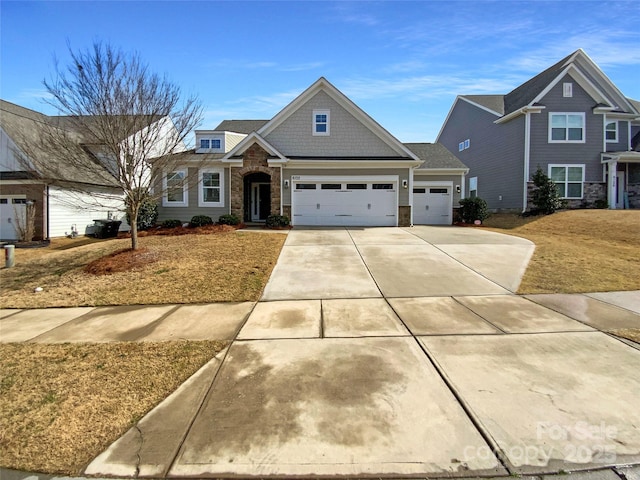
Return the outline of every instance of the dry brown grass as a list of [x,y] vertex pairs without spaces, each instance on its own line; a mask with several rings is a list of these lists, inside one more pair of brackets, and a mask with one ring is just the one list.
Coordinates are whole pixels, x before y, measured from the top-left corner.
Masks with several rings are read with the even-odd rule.
[[0,345],[0,460],[1,466],[21,470],[76,475],[94,458],[224,347],[225,343],[213,341],[191,342],[83,344],[46,345],[38,344],[8,344]]
[[[285,239],[285,235],[253,232],[233,231],[206,235],[150,236],[140,238],[140,246],[157,256],[158,260],[154,263],[111,275],[97,276],[85,272],[84,267],[92,261],[129,247],[129,239],[98,241],[72,248],[60,249],[69,242],[50,246],[46,249],[16,250],[16,267],[1,270],[0,305],[4,308],[33,308],[61,306],[158,304],[177,303],[202,303],[222,301],[253,301],[258,299],[271,273]],[[43,288],[43,292],[35,293],[34,289],[39,286]]]
[[515,215],[494,215],[485,222],[485,226],[492,230],[526,238],[536,243],[536,249],[517,293],[575,293],[640,289],[640,210],[613,211],[605,210],[576,210],[560,212],[553,215],[523,219]]
[[640,344],[640,328],[636,329],[624,329],[612,330],[609,332],[617,336],[622,337]]

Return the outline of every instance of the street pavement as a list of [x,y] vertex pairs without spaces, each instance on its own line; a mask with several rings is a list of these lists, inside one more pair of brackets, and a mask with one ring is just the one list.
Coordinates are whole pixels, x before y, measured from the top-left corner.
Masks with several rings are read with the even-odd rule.
[[640,464],[640,346],[602,332],[614,328],[640,328],[639,292],[514,296],[534,247],[527,240],[474,229],[439,227],[291,230],[260,303],[0,311],[0,341],[43,342],[157,341],[183,339],[228,339],[234,342],[86,467],[85,475],[127,477],[324,476],[464,477],[550,474],[569,471],[615,467],[581,475],[590,480],[638,479],[639,469],[623,467]]

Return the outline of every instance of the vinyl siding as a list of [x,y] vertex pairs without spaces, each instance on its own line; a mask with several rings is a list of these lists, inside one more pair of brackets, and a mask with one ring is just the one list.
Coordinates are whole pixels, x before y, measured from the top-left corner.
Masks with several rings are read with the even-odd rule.
[[409,180],[409,168],[393,169],[342,169],[338,170],[316,169],[285,168],[283,171],[283,179],[289,180],[291,187],[282,190],[282,196],[283,206],[291,205],[291,192],[293,183],[291,179],[292,176],[328,176],[333,175],[342,177],[349,176],[359,177],[381,175],[398,175],[399,202],[399,206],[404,206],[409,205],[409,190],[402,188],[402,180]]
[[[458,100],[438,139],[450,151],[469,167],[469,172],[466,176],[465,191],[468,197],[470,177],[478,177],[478,196],[486,201],[490,209],[522,209],[524,154],[524,117],[520,116],[505,124],[493,124],[499,117],[476,107],[463,100]],[[466,139],[470,139],[470,148],[459,152],[458,144]]]
[[[182,207],[167,207],[162,205],[162,198],[158,199],[158,222],[171,219],[176,219],[186,223],[195,215],[206,215],[217,221],[220,215],[227,214],[230,212],[230,198],[229,194],[230,178],[229,168],[224,168],[224,207],[198,207],[198,190],[200,186],[198,179],[198,174],[199,168],[191,167],[188,170],[188,206]],[[162,191],[162,183],[155,182],[156,192]],[[208,165],[202,168],[208,168]]]
[[[545,174],[548,174],[548,164],[585,164],[585,182],[602,182],[602,166],[600,160],[600,154],[603,148],[603,116],[591,113],[596,103],[572,78],[564,78],[538,103],[547,107],[539,114],[531,114],[531,142],[530,175],[533,175],[539,165]],[[549,114],[553,112],[585,112],[585,143],[549,143],[548,138]],[[573,82],[573,96],[569,98],[563,97],[562,84],[569,81]]]
[[[397,153],[322,90],[289,116],[286,120],[267,136],[266,140],[285,156],[331,157],[350,156],[364,157],[368,156],[385,157],[398,157]],[[330,136],[316,136],[312,134],[313,123],[312,115],[314,109],[330,109]]]
[[78,233],[82,235],[94,232],[92,228],[95,219],[106,219],[110,213],[112,219],[121,221],[120,231],[128,231],[130,228],[125,218],[123,195],[111,192],[105,189],[88,189],[83,191],[69,190],[58,187],[53,186],[49,188],[49,237],[61,237],[71,233],[72,225],[76,226]]

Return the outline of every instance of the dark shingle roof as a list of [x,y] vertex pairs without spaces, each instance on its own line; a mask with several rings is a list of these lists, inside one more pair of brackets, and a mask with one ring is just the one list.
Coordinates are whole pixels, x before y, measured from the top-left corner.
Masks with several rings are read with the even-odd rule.
[[461,161],[441,144],[439,143],[404,143],[403,145],[413,152],[421,161],[422,159],[424,163],[419,166],[418,170],[438,168],[458,168],[462,169],[467,168]]
[[462,97],[487,108],[499,114],[504,115],[504,95],[460,95]]
[[[22,153],[34,158],[36,170],[42,170],[36,167],[47,165],[46,172],[40,171],[39,176],[49,180],[56,180],[114,187],[118,186],[117,181],[81,141],[82,135],[70,128],[69,124],[59,122],[59,117],[50,117],[40,113],[0,99],[0,125]],[[63,162],[47,153],[40,145],[43,135],[53,130],[64,132],[71,137],[78,139],[77,148],[73,153],[75,158],[81,159],[78,164]],[[28,166],[24,165],[21,170]]]
[[636,110],[636,111],[640,112],[640,101],[639,101],[626,97],[626,99]]
[[550,67],[521,85],[504,96],[504,114],[507,115],[530,103],[540,93],[561,73],[567,62],[577,51],[565,57]]
[[224,120],[213,130],[218,131],[225,131],[245,134],[249,134],[253,132],[258,130],[270,120]]

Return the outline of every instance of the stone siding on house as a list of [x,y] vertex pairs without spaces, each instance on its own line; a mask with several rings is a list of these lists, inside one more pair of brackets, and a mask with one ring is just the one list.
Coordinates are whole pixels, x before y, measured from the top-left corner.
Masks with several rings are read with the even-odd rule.
[[[565,200],[566,204],[566,208],[572,209],[587,208],[596,208],[596,200],[606,200],[607,196],[606,191],[606,184],[603,182],[585,182],[583,185],[583,199],[569,199]],[[535,188],[533,182],[528,182],[528,209],[533,209],[535,208],[531,201],[533,192]]]

